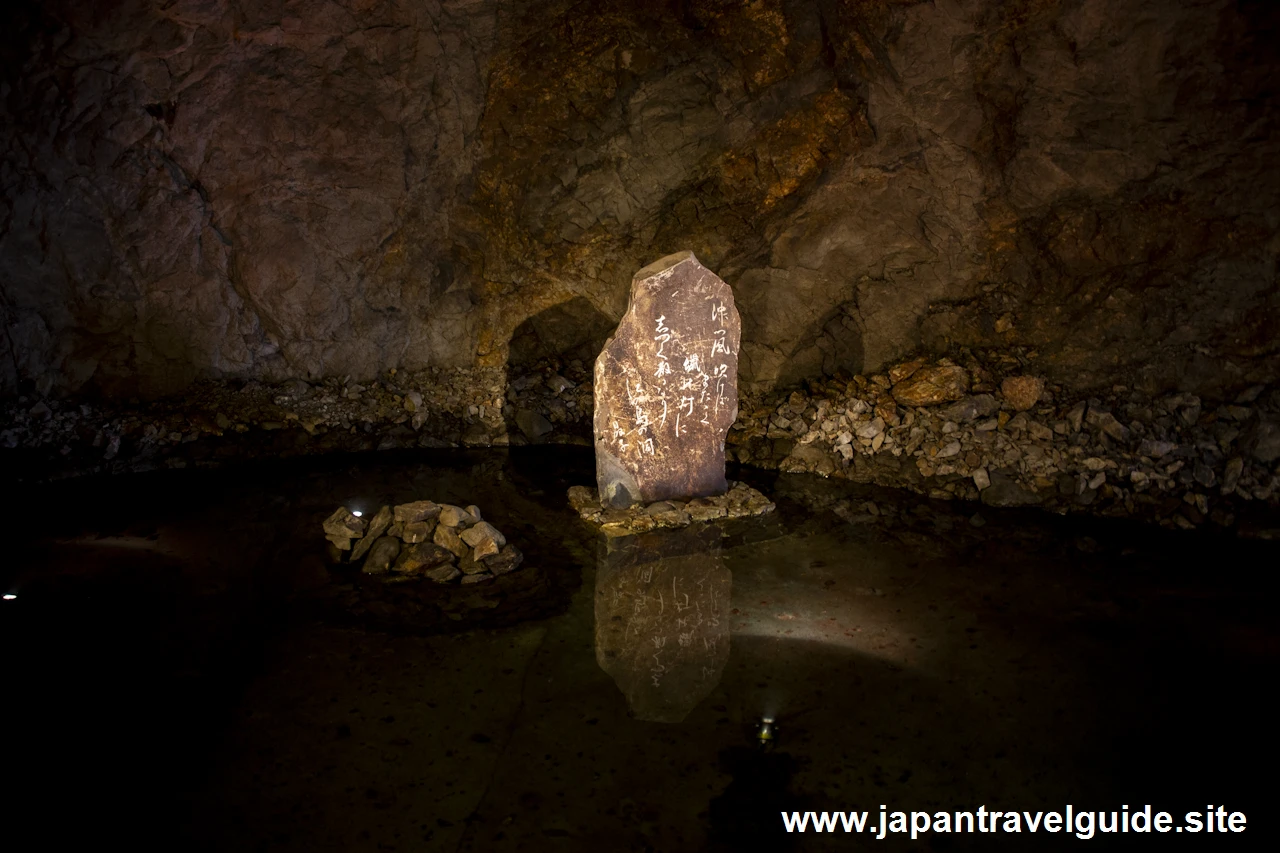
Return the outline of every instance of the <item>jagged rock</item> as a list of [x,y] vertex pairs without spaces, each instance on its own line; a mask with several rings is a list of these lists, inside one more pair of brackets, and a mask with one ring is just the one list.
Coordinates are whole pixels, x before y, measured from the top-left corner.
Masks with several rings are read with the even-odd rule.
[[394,521],[403,525],[414,522],[422,521],[439,516],[441,509],[440,505],[428,500],[423,500],[395,506],[394,511]]
[[506,540],[502,533],[488,523],[482,521],[462,532],[460,538],[473,549],[472,555],[474,559],[479,560],[498,553],[502,546],[506,544]]
[[326,539],[336,548],[340,551],[348,551],[352,550],[351,539],[350,537],[331,534],[326,534]]
[[683,510],[672,507],[668,509],[659,509],[655,511],[650,511],[646,510],[647,514],[660,526],[667,527],[682,527],[688,525],[691,520],[691,516]]
[[460,538],[456,530],[449,526],[441,523],[436,528],[433,539],[434,543],[443,547],[459,558],[467,557],[471,551],[470,547]]
[[479,519],[461,507],[447,505],[441,505],[438,518],[439,524],[446,527],[456,529],[477,523]]
[[415,573],[447,563],[453,558],[449,550],[434,543],[428,542],[421,542],[409,546],[403,549],[392,567],[394,571],[407,574]]
[[495,575],[485,572],[473,574],[464,574],[461,579],[460,583],[465,585],[485,582],[493,579]]
[[969,391],[969,376],[966,370],[956,365],[939,365],[930,367],[922,367],[905,380],[893,386],[892,393],[895,402],[905,406],[929,406],[961,399]]
[[364,520],[354,515],[344,507],[338,507],[323,523],[323,529],[326,534],[333,537],[357,538],[363,535],[366,528]]
[[1101,417],[1099,421],[1098,428],[1101,432],[1116,441],[1123,443],[1128,442],[1130,435],[1130,430],[1122,424],[1112,415],[1108,413]]
[[1177,446],[1170,442],[1145,439],[1138,444],[1138,453],[1143,456],[1155,459],[1162,458],[1172,452]]
[[428,569],[423,572],[424,576],[433,581],[439,583],[449,583],[460,577],[461,573],[458,568],[450,563],[444,563]]
[[1070,426],[1073,433],[1079,433],[1082,428],[1087,408],[1087,401],[1080,401],[1074,405],[1066,414],[1066,420]]
[[990,416],[999,410],[1000,405],[994,396],[987,394],[979,394],[966,397],[939,411],[938,415],[944,419],[963,423]]
[[738,415],[737,375],[741,325],[731,288],[687,251],[667,256],[634,274],[627,312],[596,360],[594,379],[594,424],[598,490],[602,501],[619,508],[669,498],[686,498],[716,494],[725,491],[724,453],[726,433]]
[[901,363],[891,368],[888,372],[888,378],[891,384],[895,385],[909,378],[921,368],[927,364],[927,360],[923,358],[919,358]]
[[776,505],[758,491],[743,483],[733,483],[725,494],[704,498],[695,498],[687,502],[663,501],[644,506],[637,505],[625,510],[609,508],[580,513],[583,519],[600,526],[609,535],[650,531],[661,528],[681,528],[695,521],[709,521],[720,518],[741,518],[763,515],[775,511]]
[[406,543],[411,544],[425,542],[431,539],[437,523],[436,519],[427,519],[429,520],[409,523],[404,525],[401,537]]
[[363,573],[376,574],[387,572],[393,562],[400,553],[401,545],[399,540],[389,536],[383,536],[374,541],[362,568]]
[[725,507],[712,504],[699,504],[692,501],[686,505],[685,511],[692,521],[706,521],[720,518],[724,518],[727,514]]
[[1030,376],[1017,376],[1004,379],[1001,386],[1001,392],[1011,407],[1017,411],[1027,411],[1036,405],[1044,391],[1044,381],[1040,377]]
[[524,409],[519,409],[515,416],[516,425],[525,436],[531,440],[535,440],[554,432],[554,425],[540,413]]
[[1033,420],[1028,422],[1028,431],[1033,440],[1045,442],[1051,441],[1054,436],[1054,431],[1048,427],[1036,421]]
[[515,545],[508,544],[503,546],[499,553],[485,557],[482,561],[485,567],[496,576],[511,572],[523,562],[523,554]]
[[803,473],[815,473],[825,476],[831,476],[837,469],[837,464],[830,454],[820,447],[814,444],[796,446],[789,455],[780,463],[779,468],[784,471]]
[[351,558],[352,562],[360,560],[378,538],[382,536],[391,524],[393,516],[391,507],[383,505],[373,518],[369,520],[368,527],[364,536],[356,545],[352,551]]
[[1022,487],[1011,477],[1000,471],[989,471],[990,485],[981,491],[980,498],[983,504],[999,507],[1015,507],[1039,504],[1041,500],[1039,495]]
[[871,421],[859,427],[856,431],[857,437],[865,439],[873,439],[884,431],[885,426],[885,422],[881,417],[876,417]]

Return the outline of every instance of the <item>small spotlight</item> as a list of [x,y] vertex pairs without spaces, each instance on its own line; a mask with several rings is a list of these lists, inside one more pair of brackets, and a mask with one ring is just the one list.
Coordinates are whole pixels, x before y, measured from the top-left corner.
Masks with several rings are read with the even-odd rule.
[[3,595],[3,600],[9,601],[17,598],[16,594],[9,593]]
[[757,734],[757,737],[762,747],[770,746],[775,740],[776,734],[774,726],[775,722],[772,717],[765,717],[761,721]]
[[356,517],[360,517],[363,515],[362,511],[357,510],[353,511],[352,510],[352,515]]

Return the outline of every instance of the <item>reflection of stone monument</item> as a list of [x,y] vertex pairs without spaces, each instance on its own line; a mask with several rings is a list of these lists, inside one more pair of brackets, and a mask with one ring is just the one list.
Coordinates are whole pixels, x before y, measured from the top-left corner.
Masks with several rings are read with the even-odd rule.
[[659,722],[679,722],[718,684],[730,651],[729,618],[731,575],[722,558],[719,531],[714,528],[666,530],[622,537],[606,537],[601,544],[595,594],[595,645],[598,664],[616,681],[636,719]]
[[671,498],[682,499],[719,494],[725,492],[724,441],[737,415],[737,364],[741,327],[731,288],[687,251],[670,255],[637,272],[633,280],[628,311],[596,360],[594,379],[594,423],[598,488],[602,502],[619,508]]

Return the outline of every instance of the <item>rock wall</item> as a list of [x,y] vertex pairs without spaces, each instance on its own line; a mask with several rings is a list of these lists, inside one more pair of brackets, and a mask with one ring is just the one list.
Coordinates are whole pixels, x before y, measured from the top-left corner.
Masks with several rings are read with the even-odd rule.
[[0,390],[128,396],[174,393],[201,379],[373,378],[392,368],[503,368],[510,357],[576,352],[622,314],[632,272],[657,257],[687,248],[734,286],[743,319],[742,381],[760,391],[824,373],[874,371],[913,351],[1021,347],[1029,371],[1080,391],[1122,380],[1143,390],[1228,395],[1280,373],[1280,291],[1276,286],[1280,65],[1273,62],[1280,12],[1266,0],[753,0],[676,0],[663,4],[554,0],[309,0],[270,2],[123,0],[112,4],[22,3],[4,33],[0,96]]

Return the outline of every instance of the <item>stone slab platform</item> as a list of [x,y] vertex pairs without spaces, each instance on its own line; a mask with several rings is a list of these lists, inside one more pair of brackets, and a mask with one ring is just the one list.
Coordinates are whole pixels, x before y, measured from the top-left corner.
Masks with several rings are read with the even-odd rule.
[[687,501],[665,500],[623,509],[602,507],[596,490],[585,486],[573,486],[568,493],[570,503],[582,519],[609,536],[624,536],[664,528],[682,528],[694,523],[762,516],[775,511],[776,505],[763,494],[745,483],[729,481],[729,489],[724,495],[696,498]]

